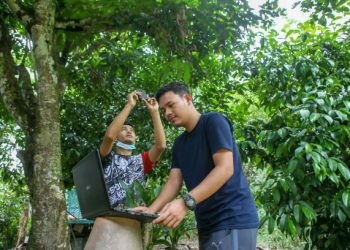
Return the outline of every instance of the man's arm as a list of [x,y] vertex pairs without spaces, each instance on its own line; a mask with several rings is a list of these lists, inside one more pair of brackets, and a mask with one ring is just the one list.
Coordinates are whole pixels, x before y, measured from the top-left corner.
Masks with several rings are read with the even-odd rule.
[[133,108],[136,104],[137,96],[137,92],[135,91],[128,95],[128,101],[127,103],[121,112],[116,116],[112,122],[108,127],[106,131],[102,142],[100,146],[100,154],[102,158],[108,155],[110,152],[113,146],[113,144],[117,137],[125,121]]
[[232,127],[228,119],[224,116],[220,114],[216,113],[209,117],[206,124],[205,129],[209,152],[210,152],[214,163],[214,167],[208,175],[202,180],[200,184],[190,191],[190,195],[199,203],[206,199],[221,188],[228,180],[234,173],[233,148],[233,142]]
[[150,210],[156,212],[160,211],[165,205],[166,204],[171,201],[176,197],[180,190],[183,182],[183,178],[182,175],[181,170],[177,168],[173,168],[170,172],[169,177],[162,190],[160,194],[157,198],[149,207]]
[[149,207],[137,207],[132,210],[139,211],[140,211],[148,213],[155,213],[161,210],[164,206],[175,198],[179,192],[181,188],[183,182],[183,178],[181,173],[181,169],[176,168],[171,169],[171,170],[167,181],[163,187],[161,192],[159,195]]
[[166,146],[166,140],[164,131],[159,112],[159,106],[155,98],[149,98],[146,100],[144,100],[145,104],[147,107],[149,111],[152,118],[154,131],[154,137],[155,141],[154,145],[150,148],[149,152],[149,159],[154,163],[158,161],[159,161],[161,155],[164,150],[165,150]]
[[233,160],[233,155],[232,151],[225,149],[219,149],[213,156],[215,166],[213,170],[209,174],[200,184],[188,193],[196,200],[196,203],[199,203],[210,197],[213,194],[221,188],[234,173]]
[[[190,195],[196,200],[196,203],[199,203],[206,199],[222,187],[233,174],[233,153],[226,149],[219,149],[213,156],[215,167],[203,181],[196,187],[190,191]],[[186,214],[188,210],[183,200],[184,199],[178,199],[169,203],[162,209],[160,217],[152,222],[160,224],[163,226],[171,228],[175,228],[182,220]]]

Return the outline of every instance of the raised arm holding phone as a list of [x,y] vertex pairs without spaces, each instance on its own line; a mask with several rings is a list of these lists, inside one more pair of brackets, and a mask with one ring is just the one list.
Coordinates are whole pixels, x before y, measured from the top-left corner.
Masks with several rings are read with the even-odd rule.
[[[133,91],[127,97],[127,101],[124,107],[113,120],[108,127],[106,131],[102,142],[99,149],[103,164],[104,177],[111,206],[113,207],[123,203],[126,198],[126,193],[120,182],[121,179],[125,184],[130,186],[133,182],[137,181],[144,183],[145,174],[149,173],[159,160],[162,153],[166,147],[166,141],[163,126],[160,118],[158,103],[155,98],[150,97],[142,91]],[[95,221],[94,226],[84,249],[107,249],[107,244],[113,247],[120,244],[116,230],[120,232],[120,238],[130,233],[122,234],[128,228],[140,228],[136,225],[131,225],[133,220],[126,222],[125,218],[107,217],[98,217]],[[149,149],[139,154],[131,154],[135,148],[136,137],[134,127],[126,120],[135,106],[141,100],[148,109],[153,123],[154,143]],[[125,223],[131,223],[130,225],[125,225]],[[112,149],[115,143],[115,150]]]

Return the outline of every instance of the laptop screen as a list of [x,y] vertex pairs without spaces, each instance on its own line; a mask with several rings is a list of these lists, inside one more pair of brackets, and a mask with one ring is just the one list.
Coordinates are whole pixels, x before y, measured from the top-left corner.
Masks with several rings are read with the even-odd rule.
[[92,151],[81,160],[73,169],[73,177],[77,192],[79,203],[81,209],[82,215],[86,218],[93,217],[93,215],[104,212],[110,210],[110,203],[107,194],[104,180],[103,176],[101,172],[101,162],[98,150],[97,149]]

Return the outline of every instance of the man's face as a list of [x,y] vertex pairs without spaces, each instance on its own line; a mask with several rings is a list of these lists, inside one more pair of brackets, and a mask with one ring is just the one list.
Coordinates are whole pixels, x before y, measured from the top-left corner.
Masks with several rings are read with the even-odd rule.
[[160,97],[159,102],[160,107],[164,114],[167,120],[175,126],[178,127],[183,126],[186,122],[187,118],[187,114],[190,102],[190,96],[185,94],[185,95],[181,97],[181,96],[171,91],[169,91],[165,93]]
[[129,125],[123,125],[117,139],[121,142],[127,144],[135,144],[135,133],[133,127],[132,127]]

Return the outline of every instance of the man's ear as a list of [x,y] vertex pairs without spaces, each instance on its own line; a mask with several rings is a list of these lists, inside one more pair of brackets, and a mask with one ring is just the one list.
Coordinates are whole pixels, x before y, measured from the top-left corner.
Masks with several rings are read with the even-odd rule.
[[189,105],[190,102],[191,104],[192,102],[192,98],[190,94],[186,93],[186,95],[185,93],[183,97]]

